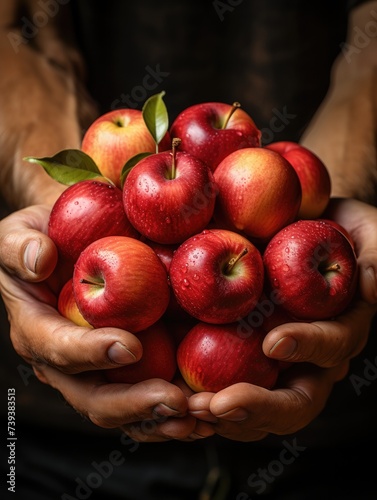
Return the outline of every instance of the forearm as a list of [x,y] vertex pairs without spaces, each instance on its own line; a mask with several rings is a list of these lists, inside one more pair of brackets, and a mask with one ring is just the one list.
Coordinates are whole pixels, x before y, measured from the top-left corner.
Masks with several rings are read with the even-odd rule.
[[25,31],[25,19],[33,22],[35,13],[39,7],[37,1],[31,0],[27,1],[3,0],[0,7],[0,57],[4,69],[0,73],[0,188],[3,196],[12,208],[19,208],[38,203],[52,203],[64,187],[51,179],[41,167],[27,163],[21,159],[25,156],[50,156],[62,149],[79,147],[84,119],[93,109],[88,97],[81,93],[80,59],[70,40],[61,38],[59,31],[59,24],[66,13],[61,5],[56,15],[50,17],[44,26],[35,30],[32,37],[21,37]]
[[376,1],[366,3],[355,9],[350,17],[347,42],[344,46],[333,68],[330,91],[303,137],[302,143],[314,151],[324,161],[330,172],[332,183],[332,196],[343,196],[352,197],[377,205],[377,146],[376,142],[377,126],[377,7]]

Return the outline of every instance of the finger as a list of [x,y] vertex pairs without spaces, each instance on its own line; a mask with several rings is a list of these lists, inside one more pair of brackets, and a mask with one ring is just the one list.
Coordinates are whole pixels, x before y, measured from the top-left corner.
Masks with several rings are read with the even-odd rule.
[[215,393],[205,392],[201,392],[192,395],[188,400],[188,405],[189,413],[196,418],[209,423],[215,423],[219,420],[210,412],[210,403]]
[[359,300],[355,305],[344,314],[338,317],[333,321],[320,321],[309,323],[288,323],[280,325],[269,332],[266,336],[263,343],[263,351],[269,357],[283,361],[296,362],[310,362],[322,367],[332,367],[359,354],[364,347],[368,338],[371,320],[375,312],[375,307]]
[[376,280],[377,272],[377,237],[373,235],[373,237],[368,239],[368,246],[363,240],[360,245],[358,257],[359,281],[360,295],[366,302],[373,305],[377,305],[377,278]]
[[377,225],[377,211],[375,207],[369,205],[356,200],[336,199],[331,201],[328,211],[330,217],[346,228],[355,242],[357,257],[358,255],[359,279],[361,297],[370,304],[377,304],[377,231],[375,230]]
[[121,428],[132,440],[139,442],[162,442],[172,440],[190,441],[194,440],[190,437],[193,433],[195,428],[195,419],[188,415],[178,418],[173,417],[164,419],[164,421],[158,420],[149,420],[149,419],[121,426]]
[[58,257],[57,250],[51,239],[46,235],[49,215],[50,211],[47,206],[34,206],[17,212],[3,219],[0,224],[0,261],[3,268],[8,272],[16,275],[20,278],[27,281],[36,282],[46,279],[52,272],[56,265]]
[[[54,308],[41,303],[33,303],[32,313],[34,322],[30,322],[28,314],[17,314],[18,307],[10,309],[11,331],[11,339],[16,352],[31,364],[36,361],[45,363],[67,373],[76,373],[84,371],[119,367],[138,361],[142,355],[142,347],[140,341],[132,334],[126,331],[115,328],[105,328],[95,329],[77,326],[73,323],[59,315]],[[17,331],[13,325],[13,315],[17,315]],[[25,303],[19,306],[25,308]],[[23,333],[27,331],[27,336]]]
[[209,423],[204,422],[200,420],[194,419],[195,423],[195,427],[191,433],[188,440],[193,441],[210,437],[214,435],[215,434],[215,430],[213,426]]
[[41,381],[50,385],[60,392],[65,400],[78,412],[96,425],[103,428],[115,428],[143,421],[165,422],[169,417],[184,417],[187,413],[187,400],[180,389],[174,385],[160,379],[152,379],[132,385],[113,383],[107,383],[101,372],[90,372],[73,375],[68,375],[46,365],[39,365],[34,368],[37,376]]
[[233,436],[234,439],[243,440],[255,439],[258,434],[271,433],[282,435],[296,432],[310,423],[323,409],[335,383],[346,375],[349,366],[345,362],[343,365],[329,369],[323,369],[310,365],[294,366],[285,373],[283,379],[284,386],[271,391],[260,387],[248,384],[236,384],[216,394],[212,399],[210,405],[210,410],[220,421],[214,425],[217,432],[226,437]]

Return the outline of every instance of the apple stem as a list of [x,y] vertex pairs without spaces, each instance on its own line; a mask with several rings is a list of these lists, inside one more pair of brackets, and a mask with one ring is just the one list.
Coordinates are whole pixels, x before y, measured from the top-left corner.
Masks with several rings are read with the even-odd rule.
[[238,102],[234,102],[232,105],[232,107],[228,115],[223,124],[222,129],[225,129],[231,117],[236,110],[241,107],[241,104]]
[[104,287],[104,282],[102,281],[94,281],[83,279],[82,280],[81,278],[80,283],[85,284],[94,285],[100,287]]
[[173,179],[175,178],[176,172],[176,150],[179,145],[180,145],[181,141],[181,139],[179,138],[173,138],[172,141],[172,163],[171,174],[170,178]]
[[324,268],[324,272],[338,271],[340,269],[340,265],[336,263],[329,265],[328,267]]
[[238,255],[230,259],[225,268],[224,271],[225,274],[229,274],[232,270],[235,265],[242,257],[248,253],[248,249],[245,247]]

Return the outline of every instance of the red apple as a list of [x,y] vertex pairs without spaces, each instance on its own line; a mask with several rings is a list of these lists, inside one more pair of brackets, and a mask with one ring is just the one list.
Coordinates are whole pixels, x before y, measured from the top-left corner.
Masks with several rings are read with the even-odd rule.
[[59,294],[58,299],[58,305],[57,307],[60,314],[74,323],[79,326],[92,327],[84,318],[79,310],[74,296],[73,289],[73,280],[71,277],[65,284],[62,288]]
[[213,214],[217,190],[211,171],[204,163],[188,153],[179,152],[173,151],[151,155],[143,159],[132,168],[125,181],[123,191],[124,208],[129,219],[136,229],[147,238],[153,241],[164,244],[178,244],[205,228]]
[[164,265],[167,272],[168,273],[170,269],[171,262],[174,254],[179,245],[172,245],[157,243],[153,241],[147,239],[143,241],[153,249]]
[[196,392],[208,391],[217,392],[231,385],[243,382],[270,389],[274,387],[279,373],[279,365],[277,361],[267,357],[263,352],[262,345],[265,335],[263,329],[254,329],[250,335],[245,337],[238,334],[238,324],[216,325],[200,322],[189,331],[180,344],[177,351],[177,362],[180,373],[190,388]]
[[138,238],[139,234],[129,221],[124,210],[122,192],[119,188],[105,182],[85,180],[69,186],[57,199],[51,211],[48,226],[48,234],[57,246],[60,256],[70,262],[75,262],[84,248],[97,239],[112,235],[120,235]]
[[170,292],[166,271],[161,261],[153,250],[146,244],[138,240],[123,236],[110,236],[95,241],[86,248],[80,255],[75,265],[73,280],[74,295],[79,309],[84,318],[95,328],[106,327],[116,327],[131,331],[133,333],[146,329],[162,317],[168,305]]
[[225,227],[238,231],[242,231],[249,237],[257,241],[269,240],[273,235],[296,218],[301,202],[301,188],[299,179],[293,167],[279,153],[263,148],[246,148],[234,152],[227,156],[219,165],[213,175],[218,188],[218,193],[215,210],[215,219]]
[[252,310],[250,310],[249,314],[238,320],[239,327],[238,331],[239,335],[249,335],[254,328],[262,328],[267,333],[274,327],[284,323],[295,321],[281,306],[281,299],[279,293],[275,290],[267,294],[263,292],[258,302]]
[[170,267],[170,281],[175,295],[182,308],[195,318],[211,323],[230,323],[246,315],[256,304],[262,292],[263,286],[263,266],[261,254],[251,242],[239,234],[230,231],[218,229],[219,230],[206,230],[190,238],[180,245],[174,254]]
[[[178,245],[166,245],[157,243],[150,240],[146,240],[145,243],[150,246],[161,260],[164,265],[168,275],[169,286],[170,285],[169,272],[171,263],[174,253],[178,247]],[[168,319],[176,319],[182,321],[189,318],[188,312],[184,311],[178,302],[175,295],[172,290],[170,294],[170,299],[169,304],[164,316]]]
[[247,147],[259,147],[261,143],[261,134],[250,115],[240,108],[238,102],[231,105],[219,102],[207,102],[188,107],[177,116],[170,129],[170,137],[178,137],[182,140],[181,148],[205,162],[213,172],[219,163],[233,151]]
[[[121,186],[120,178],[122,169],[126,162],[132,157],[139,153],[146,152],[156,153],[156,144],[143,119],[142,111],[136,109],[124,108],[110,111],[97,118],[90,126],[87,130],[82,141],[81,149],[91,157],[97,165],[101,173],[119,187]],[[159,151],[163,151],[170,148],[170,137],[168,131],[159,145]]]
[[295,170],[300,180],[302,191],[302,200],[298,214],[298,218],[311,219],[317,218],[321,216],[326,208],[330,199],[331,187],[331,181],[329,173],[324,163],[312,151],[301,145],[295,142],[289,141],[279,141],[265,146],[269,149],[278,152],[287,160],[288,160]]
[[321,218],[317,220],[322,220],[332,225],[338,230],[347,238],[354,249],[355,249],[355,243],[353,239],[349,233],[342,225],[331,219],[325,218]]
[[143,350],[143,354],[140,360],[132,364],[105,370],[104,373],[108,381],[115,383],[121,383],[134,384],[148,379],[159,378],[170,382],[173,378],[176,372],[177,367],[176,358],[176,345],[173,337],[164,323],[160,320],[148,328],[135,334],[142,344]]
[[301,220],[287,226],[274,236],[268,244],[263,255],[266,274],[266,281],[270,289],[278,291],[281,301],[281,306],[297,320],[316,320],[332,318],[343,312],[354,296],[357,279],[357,259],[351,244],[346,237],[331,224],[318,220]]

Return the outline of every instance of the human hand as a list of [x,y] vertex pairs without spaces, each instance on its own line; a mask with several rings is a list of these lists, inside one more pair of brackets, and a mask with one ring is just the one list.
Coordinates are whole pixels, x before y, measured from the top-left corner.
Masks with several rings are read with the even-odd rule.
[[131,386],[123,384],[110,384],[105,381],[102,370],[138,361],[142,354],[141,344],[131,333],[115,328],[94,329],[77,326],[57,313],[57,292],[66,277],[59,276],[55,269],[57,254],[54,244],[46,235],[48,218],[50,210],[49,206],[33,206],[14,213],[0,222],[0,290],[9,315],[11,339],[16,352],[32,365],[38,378],[57,389],[67,401],[80,413],[101,427],[121,427],[137,440],[186,439],[193,433],[196,423],[194,418],[187,415],[187,398],[178,386],[156,379]]
[[375,271],[377,264],[377,238],[375,229],[377,222],[377,208],[352,199],[339,199],[331,201],[326,217],[330,217],[345,227],[354,241],[359,267],[359,292],[352,305],[341,315],[333,320],[308,323],[286,323],[273,328],[266,336],[263,346],[265,354],[281,361],[295,364],[281,374],[276,388],[270,391],[248,384],[236,384],[225,389],[216,394],[206,393],[193,394],[189,400],[189,411],[194,416],[210,423],[216,421],[212,426],[217,433],[231,439],[246,441],[252,441],[264,438],[268,433],[281,434],[296,432],[307,425],[318,415],[325,405],[335,382],[347,375],[349,360],[359,354],[367,342],[371,321],[377,309],[377,290],[375,278]]
[[343,378],[348,370],[348,361],[333,368],[321,368],[311,364],[303,363],[292,366],[281,373],[276,387],[272,390],[245,383],[234,384],[217,393],[205,392],[194,394],[189,398],[189,413],[199,420],[203,420],[217,434],[232,440],[247,442],[263,440],[268,434],[282,435],[294,433],[305,427],[318,416],[324,407],[335,383]]
[[343,226],[349,233],[354,243],[359,267],[359,283],[358,292],[352,304],[344,313],[333,320],[323,321],[316,321],[309,323],[286,323],[271,330],[266,336],[263,346],[265,354],[276,359],[291,362],[310,362],[322,367],[333,367],[358,355],[364,347],[368,339],[370,324],[373,317],[377,310],[377,286],[376,281],[377,259],[377,208],[353,199],[333,199],[330,204],[325,216],[334,220]]

